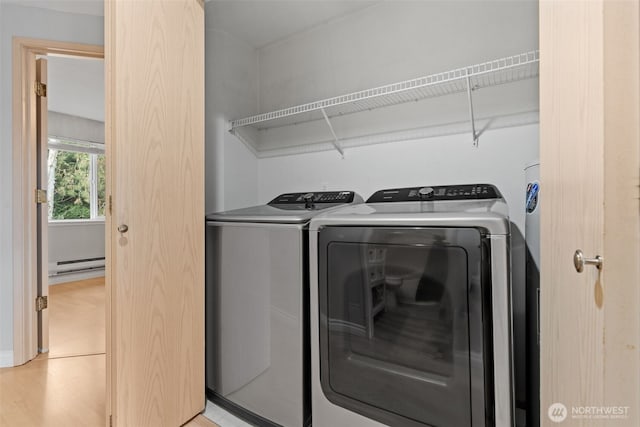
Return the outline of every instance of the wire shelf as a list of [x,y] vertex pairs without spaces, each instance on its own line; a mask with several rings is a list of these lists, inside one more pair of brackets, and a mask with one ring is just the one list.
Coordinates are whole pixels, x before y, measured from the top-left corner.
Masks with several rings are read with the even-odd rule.
[[437,97],[467,91],[469,83],[472,90],[538,77],[539,71],[539,51],[537,50],[427,76],[343,95],[230,121],[230,132],[239,128],[250,127],[260,130],[318,120],[329,119],[340,116],[378,108]]

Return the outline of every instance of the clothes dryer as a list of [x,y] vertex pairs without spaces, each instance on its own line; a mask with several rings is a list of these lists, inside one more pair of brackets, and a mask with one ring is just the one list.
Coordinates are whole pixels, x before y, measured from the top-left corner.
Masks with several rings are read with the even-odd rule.
[[510,233],[507,206],[496,187],[486,184],[387,189],[377,192],[364,204],[346,207],[312,218],[310,227],[311,294],[312,403],[313,425],[338,427],[391,426],[512,426],[514,422],[512,363],[509,247]]

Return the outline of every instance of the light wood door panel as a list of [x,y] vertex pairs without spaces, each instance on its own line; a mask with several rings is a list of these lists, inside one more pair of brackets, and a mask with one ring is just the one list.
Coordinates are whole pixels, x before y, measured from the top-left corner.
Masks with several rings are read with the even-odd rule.
[[[44,190],[48,190],[48,169],[47,165],[48,155],[48,100],[46,94],[42,96],[36,96],[37,124],[37,170],[36,175],[37,187]],[[37,266],[37,296],[48,297],[49,293],[48,288],[48,203],[37,204],[38,239],[37,252],[38,261]],[[47,352],[49,348],[49,310],[38,311],[38,352]],[[36,60],[36,81],[47,85],[47,59],[41,58]]]
[[[540,80],[541,194],[544,200],[541,216],[541,425],[557,425],[547,413],[551,405],[559,402],[567,408],[563,426],[623,426],[640,425],[640,356],[638,352],[638,340],[640,333],[639,295],[640,223],[638,196],[640,159],[639,142],[639,73],[640,43],[638,2],[611,2],[600,0],[571,2],[542,0],[540,4]],[[582,249],[587,257],[604,256],[604,267],[601,271],[588,265],[580,275],[574,268],[572,258],[575,249]],[[586,407],[629,407],[622,419],[605,419],[576,413]]]
[[[107,132],[111,158],[109,182],[113,201],[113,212],[108,224],[110,285],[109,376],[110,395],[108,405],[115,426],[175,426],[183,424],[204,409],[204,169],[204,5],[196,0],[155,0],[149,1],[106,2]],[[117,227],[124,224],[129,227],[126,233],[117,232]]]
[[607,267],[604,271],[604,286],[611,288],[611,292],[605,292],[605,369],[604,392],[607,403],[630,406],[630,425],[640,425],[640,5],[637,1],[615,2],[604,8],[605,38],[604,64],[605,115],[604,186],[604,252],[607,257]]
[[541,195],[545,198],[541,215],[541,423],[550,423],[546,410],[554,402],[562,403],[568,408],[581,402],[602,403],[602,389],[603,355],[601,349],[604,315],[594,300],[594,290],[598,277],[598,270],[589,267],[580,275],[574,270],[571,256],[579,247],[589,256],[603,253],[603,123],[601,119],[603,100],[602,40],[601,6],[594,2],[542,2],[540,8],[540,44],[541,54],[540,71]]

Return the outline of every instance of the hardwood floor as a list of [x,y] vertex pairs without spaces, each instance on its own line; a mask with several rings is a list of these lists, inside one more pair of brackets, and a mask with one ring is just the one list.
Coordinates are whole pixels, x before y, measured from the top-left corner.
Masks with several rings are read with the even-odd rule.
[[34,360],[18,367],[0,369],[0,425],[13,427],[104,426],[105,412],[105,355],[83,356],[49,359],[46,354],[41,354]]
[[49,286],[49,309],[50,334],[49,341],[49,358],[105,353],[105,281],[102,277]]
[[[105,337],[104,278],[99,278],[51,286],[49,299],[50,321],[50,352],[39,356],[30,362],[18,367],[0,369],[0,426],[15,427],[75,427],[105,427]],[[200,415],[187,424],[188,427],[216,427],[215,423]]]

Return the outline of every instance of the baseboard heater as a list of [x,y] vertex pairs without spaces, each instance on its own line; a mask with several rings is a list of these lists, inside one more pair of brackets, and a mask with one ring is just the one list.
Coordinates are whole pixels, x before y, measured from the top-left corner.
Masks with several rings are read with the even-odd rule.
[[97,258],[90,258],[64,261],[60,261],[53,263],[49,263],[49,277],[67,274],[99,270],[103,270],[105,267],[105,257],[99,257]]

